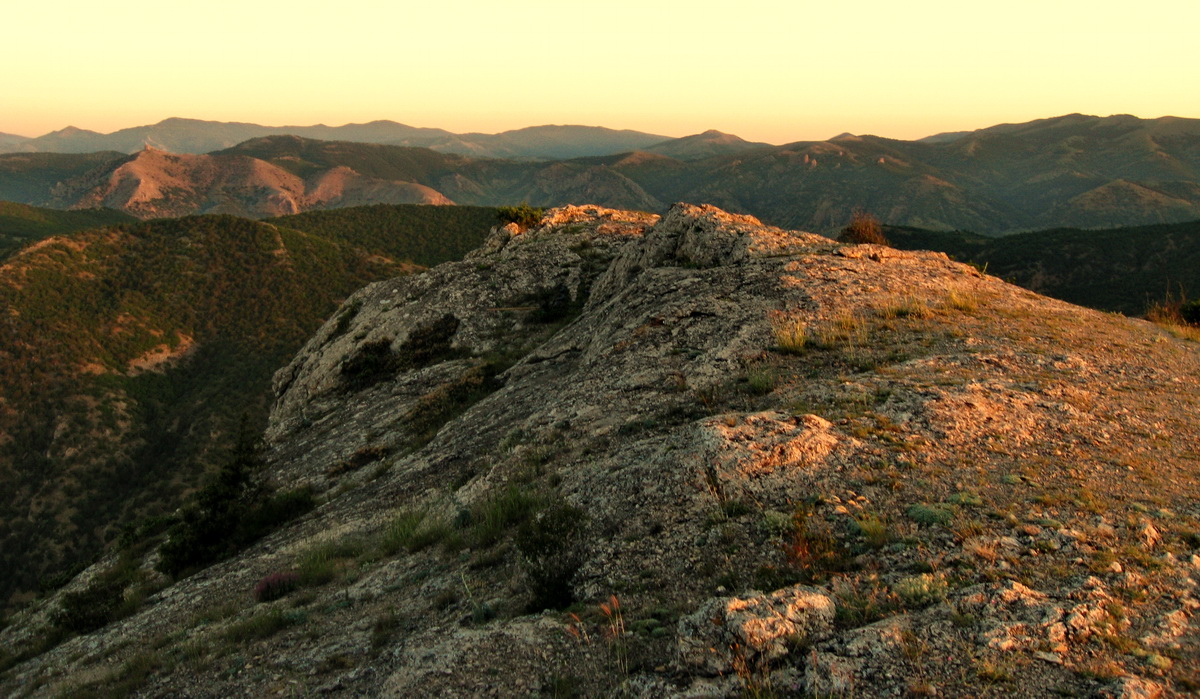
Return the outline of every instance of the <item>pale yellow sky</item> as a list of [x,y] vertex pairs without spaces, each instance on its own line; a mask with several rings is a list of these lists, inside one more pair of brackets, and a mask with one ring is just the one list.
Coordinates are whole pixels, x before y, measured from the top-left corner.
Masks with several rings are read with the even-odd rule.
[[399,0],[203,0],[46,0],[5,4],[0,64],[7,67],[0,88],[0,132],[34,136],[69,125],[105,132],[175,116],[268,124],[339,124],[384,119],[457,131],[493,132],[547,123],[599,125],[680,136],[712,128],[771,143],[828,138],[844,131],[910,138],[1071,113],[1200,117],[1200,54],[1195,47],[1200,0],[1008,0],[1002,3],[961,0],[716,1],[427,0],[418,6]]

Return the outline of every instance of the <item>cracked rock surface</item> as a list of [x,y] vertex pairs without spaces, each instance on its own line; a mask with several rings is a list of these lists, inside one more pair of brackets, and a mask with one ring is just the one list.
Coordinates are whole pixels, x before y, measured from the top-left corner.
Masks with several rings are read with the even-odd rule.
[[[20,696],[74,696],[138,677],[128,692],[145,696],[747,696],[1175,696],[1200,688],[1196,582],[1200,574],[1200,348],[1144,321],[1091,311],[1032,294],[937,254],[838,244],[817,235],[784,231],[710,207],[679,204],[662,216],[585,206],[554,209],[531,229],[500,228],[467,259],[366,287],[352,296],[275,379],[276,401],[266,437],[271,475],[278,484],[313,486],[320,506],[229,559],[153,593],[130,616],[18,662],[0,676],[0,694]],[[63,593],[81,589],[116,559],[110,557],[0,630],[5,648],[27,647],[46,631]],[[326,571],[278,600],[258,603],[251,592],[268,574],[309,571],[319,558]]]

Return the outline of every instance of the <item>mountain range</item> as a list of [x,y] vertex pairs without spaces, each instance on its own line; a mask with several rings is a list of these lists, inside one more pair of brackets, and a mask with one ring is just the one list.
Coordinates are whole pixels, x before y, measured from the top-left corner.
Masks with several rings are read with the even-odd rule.
[[183,154],[200,154],[229,147],[250,139],[276,135],[293,135],[311,139],[423,147],[443,152],[494,158],[547,158],[558,159],[606,154],[643,148],[669,141],[669,137],[628,130],[617,130],[600,127],[565,125],[536,126],[494,134],[471,133],[457,134],[442,129],[414,127],[386,120],[332,127],[323,125],[273,127],[247,123],[236,123],[170,118],[156,124],[122,129],[109,134],[69,127],[34,138],[0,134],[0,151],[78,153],[109,151],[132,153],[147,147]]
[[[19,153],[0,155],[0,199],[67,209],[103,205],[146,218],[197,213],[231,213],[259,217],[365,203],[427,202],[494,206],[526,201],[541,206],[583,201],[631,209],[662,211],[674,201],[704,201],[775,224],[831,235],[858,209],[865,209],[889,224],[937,230],[967,230],[987,236],[1058,227],[1095,228],[1175,222],[1200,218],[1200,120],[1168,117],[1148,121],[1129,116],[1068,116],[909,141],[846,134],[827,141],[765,146],[716,132],[637,146],[626,140],[587,141],[578,147],[621,152],[553,160],[483,158],[408,146],[312,139],[295,135],[263,135],[204,155],[170,154],[149,146],[131,155],[108,151],[83,154]],[[579,135],[574,127],[539,127],[507,135],[563,148]]]

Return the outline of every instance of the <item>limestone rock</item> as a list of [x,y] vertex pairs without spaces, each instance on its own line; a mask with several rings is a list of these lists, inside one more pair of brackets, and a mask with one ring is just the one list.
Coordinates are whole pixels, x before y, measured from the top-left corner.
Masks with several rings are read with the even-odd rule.
[[789,652],[789,645],[805,645],[828,634],[832,628],[836,604],[824,590],[803,586],[779,589],[769,594],[758,593],[747,597],[715,598],[701,605],[695,612],[680,620],[678,631],[680,664],[713,675],[730,673],[739,662],[744,667],[781,658]]

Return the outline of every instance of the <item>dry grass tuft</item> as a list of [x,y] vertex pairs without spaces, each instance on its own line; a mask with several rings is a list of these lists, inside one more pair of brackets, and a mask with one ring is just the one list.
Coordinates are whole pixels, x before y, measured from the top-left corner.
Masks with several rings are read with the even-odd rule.
[[801,319],[781,313],[772,313],[770,320],[777,350],[781,352],[792,354],[799,354],[803,352],[808,341],[807,326]]

